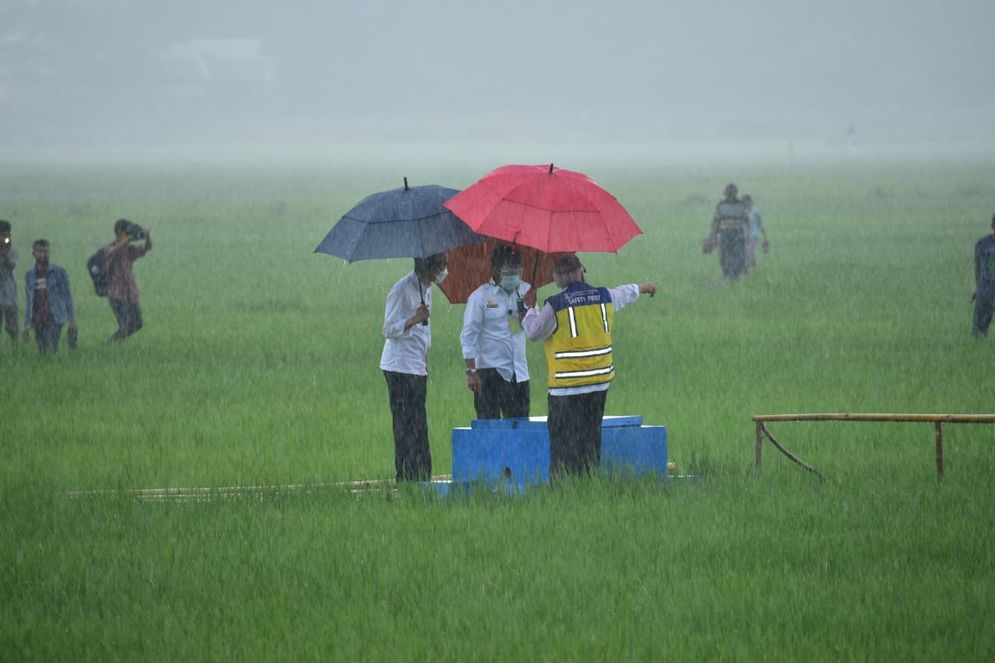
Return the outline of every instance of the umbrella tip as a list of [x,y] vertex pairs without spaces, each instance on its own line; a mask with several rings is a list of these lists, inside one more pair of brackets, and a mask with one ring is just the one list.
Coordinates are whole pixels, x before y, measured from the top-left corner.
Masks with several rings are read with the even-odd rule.
[[404,184],[404,190],[409,190],[408,181],[407,177],[405,177],[403,178]]
[[554,164],[551,162],[549,166],[549,168],[548,173],[550,174],[553,172]]

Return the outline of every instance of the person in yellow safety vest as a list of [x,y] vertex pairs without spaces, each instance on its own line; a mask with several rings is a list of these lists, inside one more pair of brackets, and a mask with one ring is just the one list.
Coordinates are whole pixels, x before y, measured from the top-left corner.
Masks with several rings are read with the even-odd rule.
[[656,295],[656,283],[628,284],[609,289],[591,286],[584,281],[585,269],[576,254],[568,253],[560,257],[554,266],[554,279],[561,292],[547,299],[541,310],[535,306],[535,290],[530,290],[525,297],[528,309],[522,323],[529,341],[545,341],[548,376],[548,424],[550,440],[550,471],[553,476],[564,474],[587,474],[600,463],[601,425],[608,387],[614,376],[612,337],[615,313],[636,301],[640,294]]

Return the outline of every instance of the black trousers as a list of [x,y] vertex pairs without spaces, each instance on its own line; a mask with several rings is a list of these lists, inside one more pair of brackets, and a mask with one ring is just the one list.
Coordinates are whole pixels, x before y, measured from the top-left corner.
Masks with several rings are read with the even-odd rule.
[[387,385],[393,424],[396,476],[397,481],[412,480],[427,480],[431,478],[432,464],[429,442],[426,408],[427,377],[384,370]]
[[143,324],[141,308],[137,302],[129,302],[125,300],[109,299],[110,305],[115,315],[118,325],[118,330],[107,341],[117,341],[128,337],[141,329]]
[[478,419],[516,418],[529,416],[530,404],[530,395],[529,382],[509,382],[504,380],[497,369],[484,368],[476,370],[482,387],[479,393],[474,392],[474,405]]
[[606,390],[582,394],[565,396],[548,395],[548,425],[550,440],[550,472],[553,477],[564,474],[583,475],[598,467],[600,461],[601,427],[607,394]]
[[34,330],[36,342],[41,353],[57,353],[62,331],[62,325],[56,324],[41,326],[36,326]]
[[18,310],[16,305],[0,305],[0,322],[2,322],[4,328],[8,333],[12,339],[16,342],[19,329],[18,326]]
[[746,235],[743,229],[722,229],[719,236],[720,263],[724,278],[731,280],[735,279],[744,274],[746,270],[746,252],[745,245]]

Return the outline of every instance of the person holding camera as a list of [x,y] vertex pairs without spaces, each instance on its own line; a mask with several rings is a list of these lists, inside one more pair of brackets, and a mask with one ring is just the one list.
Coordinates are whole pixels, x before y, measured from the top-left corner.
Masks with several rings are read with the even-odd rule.
[[0,321],[16,345],[18,332],[17,291],[16,279],[14,272],[18,258],[18,254],[12,245],[11,234],[11,224],[5,220],[0,220]]
[[530,408],[530,387],[526,353],[526,339],[520,323],[525,314],[524,295],[532,286],[521,281],[523,268],[520,252],[510,246],[498,246],[493,249],[491,257],[492,279],[477,288],[468,298],[460,340],[467,376],[467,387],[474,393],[474,405],[478,419],[488,419],[528,417]]
[[[142,328],[142,313],[139,304],[139,292],[133,272],[133,263],[152,249],[151,231],[125,219],[119,219],[114,225],[115,241],[104,248],[108,278],[108,288],[107,295],[118,324],[118,330],[106,340],[114,342],[127,338]],[[141,244],[135,243],[144,240]]]

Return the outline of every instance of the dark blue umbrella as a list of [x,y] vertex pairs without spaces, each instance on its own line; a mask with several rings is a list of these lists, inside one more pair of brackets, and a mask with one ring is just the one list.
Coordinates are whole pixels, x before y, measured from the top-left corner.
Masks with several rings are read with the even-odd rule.
[[341,218],[318,245],[314,251],[343,258],[350,262],[371,259],[412,257],[422,258],[454,248],[483,241],[487,239],[472,231],[464,222],[442,205],[459,191],[436,185],[409,187],[404,177],[404,187],[369,195]]

